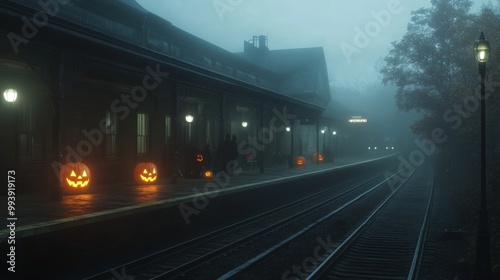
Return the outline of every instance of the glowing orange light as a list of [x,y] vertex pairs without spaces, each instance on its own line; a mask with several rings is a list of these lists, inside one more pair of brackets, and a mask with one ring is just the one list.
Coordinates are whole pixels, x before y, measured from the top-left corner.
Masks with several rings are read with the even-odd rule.
[[212,171],[208,170],[207,170],[203,173],[203,177],[206,178],[212,178],[213,176],[213,175]]
[[324,158],[322,154],[319,154],[319,157],[317,153],[313,153],[312,158],[312,162],[316,163],[318,160],[320,163],[324,161]]
[[297,156],[299,157],[296,157],[295,162],[297,166],[302,166],[306,164],[306,160],[305,157],[301,156]]
[[157,179],[158,174],[156,165],[154,163],[150,162],[145,162],[141,163],[138,163],[135,168],[134,173],[135,180],[139,183],[147,184],[150,183],[154,183]]
[[69,163],[61,166],[60,175],[60,180],[62,185],[68,188],[77,189],[85,189],[89,186],[91,177],[91,173],[87,165],[83,163]]
[[203,162],[204,159],[202,154],[197,154],[197,159],[196,157],[197,162]]

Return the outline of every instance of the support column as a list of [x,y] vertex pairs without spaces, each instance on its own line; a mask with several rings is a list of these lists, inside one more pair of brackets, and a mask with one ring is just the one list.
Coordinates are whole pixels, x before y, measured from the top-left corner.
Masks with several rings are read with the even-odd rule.
[[58,201],[62,201],[62,186],[60,180],[60,175],[62,163],[61,140],[60,133],[61,135],[61,126],[60,122],[61,118],[61,104],[64,91],[64,65],[65,55],[62,51],[58,57],[57,68],[52,71],[54,71],[52,100],[54,109],[52,129],[52,166],[55,172],[55,179],[50,181],[50,196],[51,200]]
[[[260,158],[259,163],[259,173],[262,174],[264,173],[264,151],[263,149],[259,149],[258,154],[259,155],[258,158]],[[264,103],[261,103],[260,110],[260,132],[263,133],[264,131]]]

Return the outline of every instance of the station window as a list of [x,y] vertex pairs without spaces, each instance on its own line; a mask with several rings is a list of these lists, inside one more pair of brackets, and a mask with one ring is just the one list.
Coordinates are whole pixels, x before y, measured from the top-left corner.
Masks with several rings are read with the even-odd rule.
[[171,137],[172,131],[172,120],[171,116],[166,116],[165,119],[165,144],[168,144],[167,140]]
[[180,48],[178,46],[172,45],[171,46],[171,54],[177,57],[180,57]]
[[19,158],[22,160],[39,160],[43,159],[44,141],[41,124],[42,118],[37,115],[32,104],[29,103],[22,106],[20,118],[19,134],[19,138],[18,142],[19,146]]
[[109,156],[116,156],[117,154],[116,140],[117,138],[117,114],[108,110],[106,112],[106,155]]
[[137,153],[140,154],[148,153],[149,149],[148,140],[149,142],[149,116],[146,114],[142,113],[138,113],[137,116]]
[[212,131],[211,120],[209,119],[207,120],[206,121],[206,138],[205,143],[211,143],[211,137]]
[[225,65],[224,71],[225,73],[232,76],[234,73],[233,74],[234,69],[232,67],[226,66]]
[[204,64],[208,66],[209,67],[213,66],[212,65],[212,60],[206,57],[203,57],[203,60]]
[[215,64],[215,69],[221,71],[223,70],[223,66],[222,63],[216,61]]

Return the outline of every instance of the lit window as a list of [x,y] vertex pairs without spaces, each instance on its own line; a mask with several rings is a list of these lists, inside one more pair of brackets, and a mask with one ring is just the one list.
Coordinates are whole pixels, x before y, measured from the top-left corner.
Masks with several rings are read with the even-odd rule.
[[116,142],[117,136],[117,114],[108,110],[106,112],[106,155],[109,156],[116,156],[117,152]]
[[137,116],[137,153],[139,154],[143,154],[148,152],[149,147],[148,143],[149,131],[149,124],[148,115],[146,114],[138,113]]

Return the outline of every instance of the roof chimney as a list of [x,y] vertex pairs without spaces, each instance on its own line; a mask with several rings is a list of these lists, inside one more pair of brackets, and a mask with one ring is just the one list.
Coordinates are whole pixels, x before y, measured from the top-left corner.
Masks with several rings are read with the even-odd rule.
[[[259,45],[259,49],[263,49],[268,50],[268,37],[263,35],[260,35],[258,38]],[[256,36],[255,35],[254,38],[254,42],[256,38]]]
[[269,51],[268,46],[268,37],[263,35],[259,35],[261,36],[253,36],[252,40],[248,41],[250,42],[245,41],[244,48],[244,52],[254,58],[260,57]]

